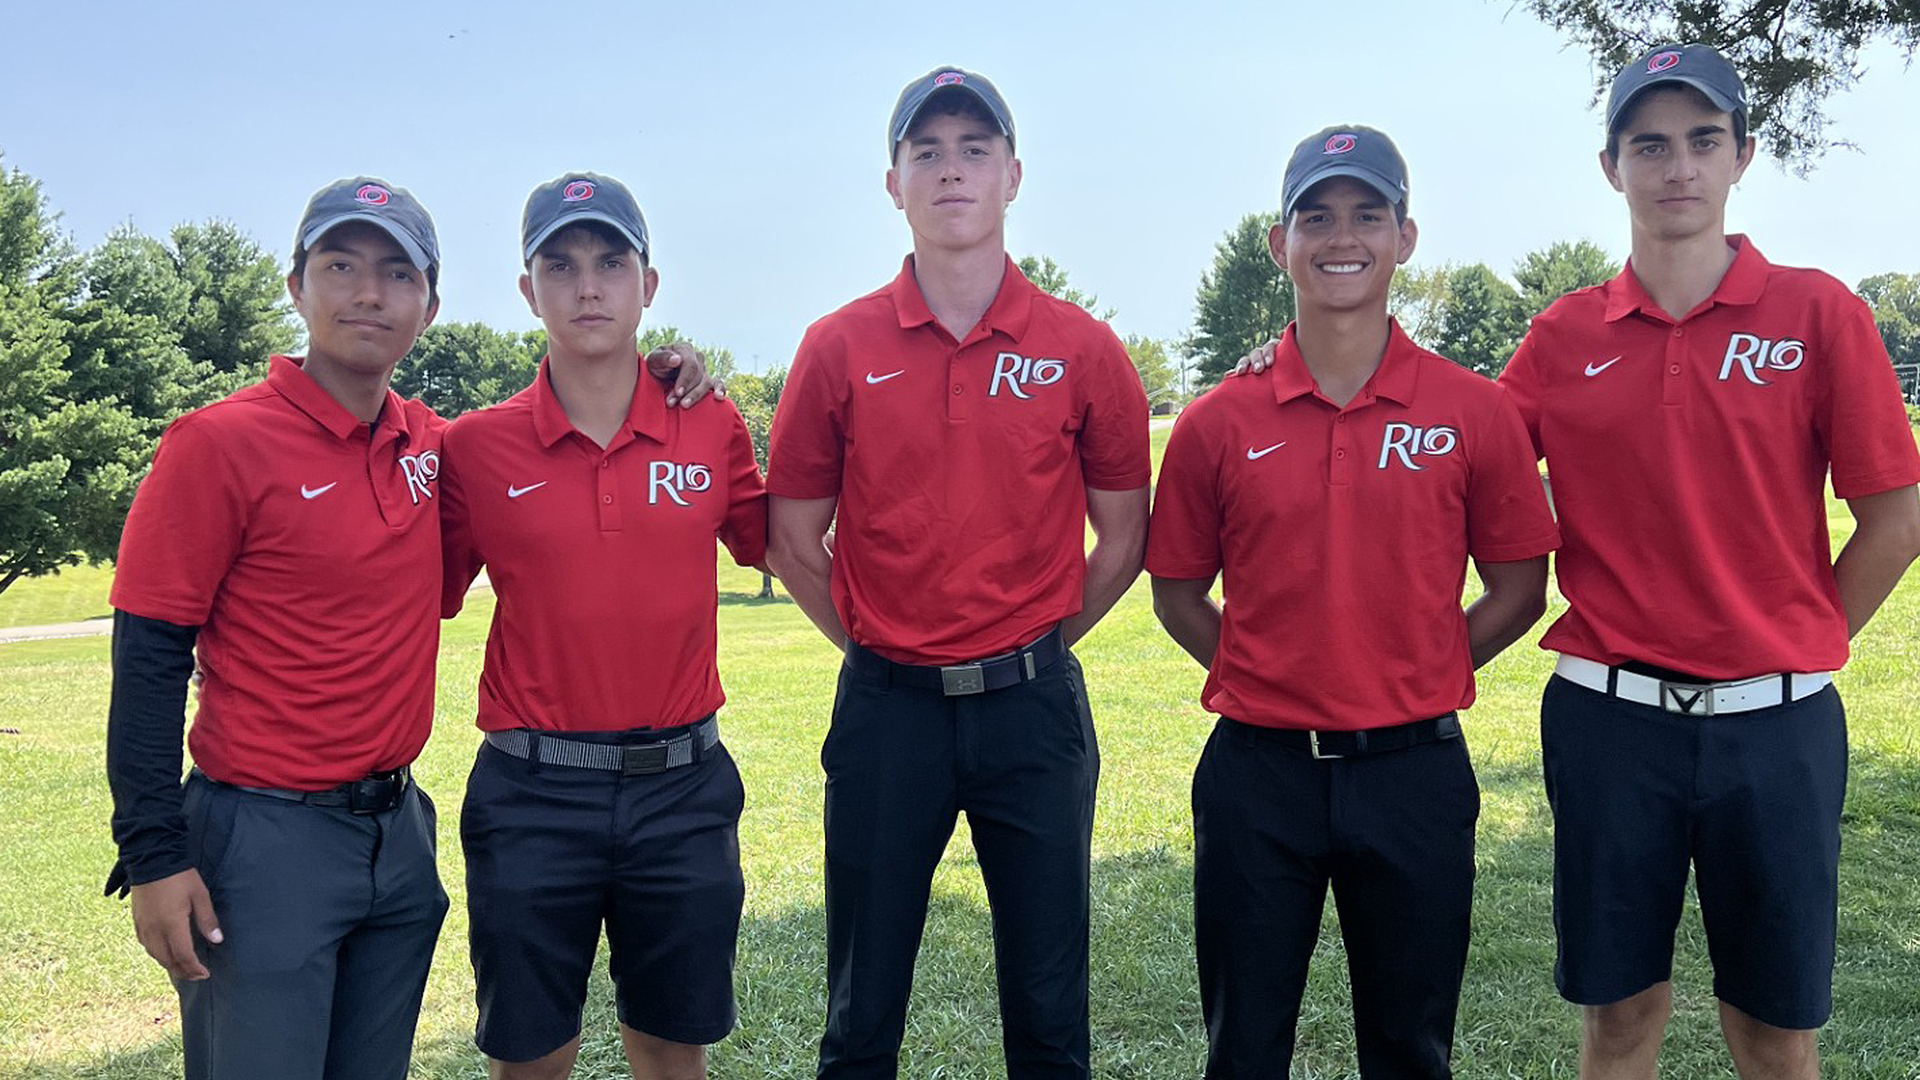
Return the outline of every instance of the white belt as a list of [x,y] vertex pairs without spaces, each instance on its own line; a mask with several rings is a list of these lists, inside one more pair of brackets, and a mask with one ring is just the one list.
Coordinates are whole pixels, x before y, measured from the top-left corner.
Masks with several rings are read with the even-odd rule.
[[1749,711],[1776,706],[1808,697],[1832,684],[1831,672],[1767,674],[1730,682],[1692,683],[1665,680],[1562,653],[1556,663],[1555,674],[1581,686],[1631,702],[1665,709],[1670,712],[1702,716]]

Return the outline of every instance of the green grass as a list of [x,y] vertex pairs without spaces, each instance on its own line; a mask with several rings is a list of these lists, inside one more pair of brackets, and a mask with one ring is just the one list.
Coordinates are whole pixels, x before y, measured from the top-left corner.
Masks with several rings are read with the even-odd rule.
[[[168,984],[133,940],[124,904],[98,896],[111,856],[100,758],[107,675],[105,638],[0,646],[0,728],[0,745],[0,1078],[145,1078],[179,1073],[177,1005]],[[1211,721],[1195,704],[1202,674],[1156,627],[1143,581],[1080,649],[1094,701],[1103,761],[1094,864],[1093,1018],[1096,1074],[1124,1079],[1197,1076],[1204,1049],[1191,946],[1189,776]],[[832,692],[834,655],[791,604],[754,602],[759,575],[729,568],[722,576],[721,665],[730,698],[723,725],[750,792],[740,836],[749,885],[738,975],[742,1026],[712,1052],[712,1075],[727,1080],[811,1077],[823,988],[819,746]],[[1842,684],[1849,705],[1853,753],[1845,837],[1836,1018],[1821,1037],[1830,1077],[1920,1078],[1920,694],[1920,573],[1905,583],[1861,639]],[[1468,734],[1484,790],[1475,932],[1455,1059],[1461,1077],[1573,1077],[1577,1014],[1556,997],[1551,980],[1550,836],[1539,776],[1536,706],[1550,658],[1533,646],[1538,632],[1484,671],[1480,702],[1468,716]],[[441,874],[454,900],[426,996],[413,1075],[425,1078],[481,1077],[484,1069],[469,1040],[473,1015],[456,807],[474,746],[473,693],[492,599],[481,594],[444,632],[436,730],[417,771],[442,804]],[[939,873],[910,1016],[903,1076],[1002,1078],[987,911],[963,823]],[[1665,1047],[1665,1075],[1693,1079],[1732,1076],[1719,1041],[1698,914],[1683,920],[1676,971],[1678,1010]],[[1329,923],[1314,962],[1294,1076],[1320,1078],[1355,1074],[1338,932]],[[596,975],[579,1077],[624,1077],[605,978]]]
[[107,599],[113,575],[110,566],[82,566],[64,568],[58,573],[38,578],[21,578],[0,595],[0,628],[71,622],[106,617],[112,613]]

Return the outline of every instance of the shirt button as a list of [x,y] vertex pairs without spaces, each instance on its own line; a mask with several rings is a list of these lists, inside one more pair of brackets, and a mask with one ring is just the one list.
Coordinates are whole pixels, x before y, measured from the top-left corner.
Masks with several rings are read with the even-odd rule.
[[1336,423],[1343,424],[1347,421],[1346,415],[1343,414],[1336,416]]
[[607,494],[602,497],[603,504],[612,504],[614,500],[612,494]]
[[1343,449],[1336,449],[1335,456],[1338,459],[1343,459],[1346,455],[1346,450],[1342,448]]
[[1683,330],[1677,326],[1673,332],[1673,337],[1678,338],[1683,336]]
[[1670,365],[1668,371],[1670,375],[1677,375],[1681,373],[1681,367],[1676,364],[1674,365]]
[[599,466],[604,469],[611,467],[610,466],[610,460],[603,459]]
[[953,393],[956,395],[960,395],[963,393],[963,389],[961,385],[955,384],[952,389]]

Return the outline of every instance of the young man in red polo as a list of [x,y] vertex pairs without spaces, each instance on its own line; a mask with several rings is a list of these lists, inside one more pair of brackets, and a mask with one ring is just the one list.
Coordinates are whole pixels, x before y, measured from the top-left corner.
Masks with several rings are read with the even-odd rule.
[[[1730,63],[1705,45],[1658,47],[1625,67],[1612,85],[1601,169],[1630,212],[1632,257],[1615,280],[1566,296],[1538,318],[1502,376],[1547,464],[1565,540],[1556,568],[1569,608],[1541,643],[1561,656],[1542,702],[1543,765],[1555,822],[1556,979],[1563,996],[1585,1007],[1580,1071],[1586,1079],[1652,1077],[1671,1002],[1671,952],[1690,868],[1695,876],[1725,1038],[1742,1077],[1817,1077],[1816,1031],[1830,1016],[1846,742],[1843,711],[1830,674],[1920,549],[1920,463],[1886,352],[1867,306],[1827,274],[1769,264],[1747,237],[1725,234],[1725,199],[1754,156],[1742,83]],[[1823,488],[1828,475],[1857,525],[1837,560],[1831,555]]]
[[[1449,1078],[1454,1022],[1468,945],[1479,793],[1457,715],[1474,701],[1474,671],[1519,637],[1545,611],[1546,555],[1559,541],[1520,416],[1495,384],[1413,344],[1386,313],[1389,282],[1418,239],[1407,209],[1406,165],[1386,135],[1367,127],[1332,127],[1299,143],[1285,172],[1281,221],[1269,231],[1270,253],[1294,283],[1298,309],[1265,375],[1232,377],[1193,403],[1176,424],[1160,472],[1147,560],[1159,617],[1173,639],[1209,670],[1201,702],[1221,717],[1195,771],[1195,929],[1210,1079],[1285,1076],[1308,967],[1330,883],[1347,951],[1360,1075],[1370,1078]],[[1463,613],[1460,603],[1470,557],[1486,589]],[[1207,595],[1224,572],[1225,609]]]
[[747,428],[730,401],[673,409],[635,351],[636,330],[658,286],[644,217],[624,184],[592,173],[571,173],[536,188],[524,207],[521,291],[547,330],[549,352],[531,386],[503,403],[459,418],[447,435],[447,469],[442,475],[446,567],[443,614],[453,616],[480,567],[486,566],[497,602],[479,686],[478,724],[484,733],[460,819],[479,1010],[476,1040],[497,1079],[567,1077],[578,1053],[589,971],[605,924],[622,1038],[634,1076],[647,1080],[684,1080],[705,1075],[705,1050],[734,1026],[732,970],[743,891],[736,830],[744,795],[738,772],[718,737],[716,711],[724,699],[716,670],[715,538],[744,566],[765,563],[765,494]]
[[[845,657],[825,747],[829,1014],[818,1066],[822,1079],[894,1076],[932,875],[960,812],[966,812],[993,913],[1007,1072],[1012,1080],[1088,1076],[1088,868],[1098,758],[1083,676],[1069,651],[1138,575],[1145,536],[1149,471],[1144,390],[1124,350],[1107,326],[1027,282],[1005,253],[1005,214],[1022,181],[1010,112],[983,76],[941,67],[905,87],[889,124],[887,189],[912,229],[914,250],[893,282],[814,323],[800,346],[772,429],[770,559],[798,604]],[[1083,547],[1087,522],[1098,537],[1090,554]]]
[[[403,1078],[430,959],[448,900],[435,873],[434,808],[407,773],[431,729],[439,535],[438,480],[443,423],[422,405],[391,393],[388,377],[437,310],[438,247],[431,218],[404,189],[362,177],[333,184],[313,196],[298,230],[288,288],[308,331],[305,358],[273,357],[267,380],[178,419],[165,433],[132,507],[117,559],[108,766],[120,860],[108,889],[130,884],[135,928],[144,946],[177,982],[188,1078]],[[195,766],[183,788],[180,778],[183,706],[196,654],[204,679],[189,742]]]

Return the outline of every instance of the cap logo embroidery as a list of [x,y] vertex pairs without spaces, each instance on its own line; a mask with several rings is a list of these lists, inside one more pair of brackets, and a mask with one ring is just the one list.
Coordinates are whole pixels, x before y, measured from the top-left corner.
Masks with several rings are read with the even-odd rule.
[[1679,63],[1681,58],[1681,53],[1676,50],[1669,50],[1654,55],[1648,60],[1647,69],[1649,73],[1657,73],[1671,68]]
[[1331,136],[1325,144],[1324,153],[1328,155],[1344,154],[1353,150],[1358,143],[1355,134],[1342,132]]
[[957,71],[946,71],[935,77],[933,84],[936,88],[945,86],[962,84],[965,80],[965,75]]
[[572,202],[586,201],[593,197],[595,189],[593,182],[585,180],[575,180],[566,185],[562,194],[563,201]]
[[390,194],[386,188],[377,184],[370,183],[361,185],[356,191],[354,197],[357,202],[372,206],[384,206],[389,202]]

